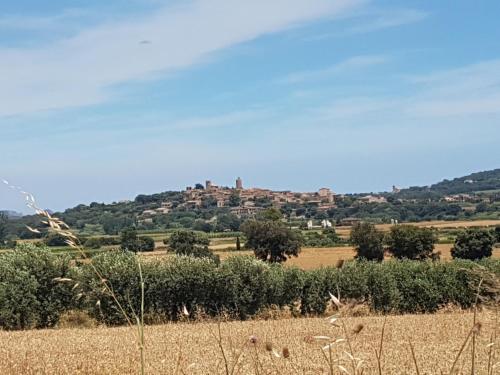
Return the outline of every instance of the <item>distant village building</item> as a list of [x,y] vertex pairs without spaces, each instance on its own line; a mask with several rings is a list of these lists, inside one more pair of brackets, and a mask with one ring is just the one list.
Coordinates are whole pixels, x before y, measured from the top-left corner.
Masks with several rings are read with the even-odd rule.
[[[184,192],[185,198],[184,202],[179,204],[179,207],[192,208],[200,207],[207,197],[217,201],[217,207],[221,208],[230,206],[229,202],[237,191],[240,201],[239,207],[230,208],[231,212],[239,216],[246,215],[252,215],[261,209],[256,203],[263,200],[267,200],[276,208],[280,208],[287,204],[304,204],[315,205],[319,211],[327,211],[336,207],[335,202],[335,194],[328,188],[321,188],[316,192],[273,191],[268,189],[256,188],[244,188],[242,179],[238,177],[235,182],[235,188],[217,186],[210,180],[205,180],[205,189],[194,189],[188,186]],[[170,206],[165,208],[172,208]]]
[[329,220],[323,219],[325,220],[322,220],[321,224],[324,229],[329,228],[333,227],[332,226],[332,224]]
[[397,187],[394,185],[392,187],[392,193],[396,194],[401,192],[401,189]]
[[241,207],[234,207],[230,209],[230,212],[235,215],[239,217],[246,216],[254,216],[259,212],[264,210],[264,208],[258,207],[243,207],[239,206]]
[[359,199],[361,202],[368,203],[386,203],[387,201],[388,200],[384,197],[380,196],[367,195],[367,196],[362,197]]

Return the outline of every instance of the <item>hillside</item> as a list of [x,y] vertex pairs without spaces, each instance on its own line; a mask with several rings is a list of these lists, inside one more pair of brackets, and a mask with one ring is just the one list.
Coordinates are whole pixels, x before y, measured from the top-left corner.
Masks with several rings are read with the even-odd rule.
[[427,198],[441,198],[448,195],[461,194],[467,194],[495,190],[500,190],[500,169],[494,169],[494,170],[478,172],[461,177],[455,178],[451,180],[446,179],[430,186],[415,187],[411,187],[407,189],[403,189],[397,194],[398,198],[412,199]]

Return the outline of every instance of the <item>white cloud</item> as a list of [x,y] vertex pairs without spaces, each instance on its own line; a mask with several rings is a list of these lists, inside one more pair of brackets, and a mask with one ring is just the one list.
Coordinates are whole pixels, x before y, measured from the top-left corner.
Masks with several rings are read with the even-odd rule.
[[351,27],[346,30],[345,33],[350,34],[366,33],[380,30],[405,25],[415,23],[420,21],[428,17],[428,13],[422,11],[411,9],[405,9],[401,10],[397,10],[385,11],[378,15],[374,15],[371,21]]
[[324,69],[311,70],[292,73],[278,82],[283,83],[290,83],[290,84],[308,81],[320,80],[331,76],[369,67],[376,65],[382,64],[388,61],[388,57],[380,55],[364,55],[360,56],[355,56]]
[[[46,110],[82,106],[100,103],[112,99],[112,87],[117,84],[163,76],[168,72],[198,63],[214,52],[267,34],[276,32],[317,19],[347,12],[359,4],[360,0],[311,0],[306,2],[301,0],[256,0],[243,2],[228,0],[199,0],[186,4],[162,8],[153,14],[132,21],[109,23],[82,31],[75,36],[36,48],[0,48],[0,70],[4,73],[0,77],[0,117]],[[152,41],[142,45],[142,40]]]
[[391,9],[387,10],[365,10],[351,16],[352,22],[356,22],[357,24],[345,28],[338,32],[317,34],[305,39],[309,41],[315,41],[338,37],[342,37],[373,32],[396,27],[402,26],[419,22],[427,18],[430,15],[426,12],[414,9]]
[[400,86],[397,90],[401,92],[410,92],[406,95],[385,91],[382,97],[379,92],[370,97],[370,87],[364,87],[364,93],[336,100],[313,110],[312,114],[319,121],[335,120],[350,121],[363,121],[368,124],[372,122],[383,123],[393,122],[402,124],[417,119],[423,119],[427,121],[438,121],[444,117],[453,118],[465,118],[472,115],[478,121],[480,116],[500,115],[500,60],[491,60],[454,69],[449,69],[418,76],[414,76],[399,80]]
[[500,60],[490,60],[455,69],[451,69],[411,78],[410,82],[415,84],[419,92],[407,106],[406,113],[418,116],[458,116],[500,113]]

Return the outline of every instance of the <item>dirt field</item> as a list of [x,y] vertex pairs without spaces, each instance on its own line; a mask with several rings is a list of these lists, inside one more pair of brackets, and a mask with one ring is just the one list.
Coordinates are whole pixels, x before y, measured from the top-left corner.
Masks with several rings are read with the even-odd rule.
[[[139,370],[139,359],[133,328],[97,328],[93,329],[69,329],[16,332],[0,332],[0,373],[5,375],[24,374],[137,374]],[[235,366],[234,374],[328,374],[329,369],[321,348],[328,341],[314,342],[310,336],[327,335],[334,339],[347,337],[341,328],[332,327],[324,318],[307,318],[263,321],[221,323],[221,341],[230,369]],[[457,354],[472,326],[472,314],[459,312],[449,314],[393,316],[387,317],[381,362],[383,374],[416,374],[408,342],[412,341],[420,373],[431,374],[448,373]],[[145,328],[147,374],[226,374],[218,342],[217,324],[212,323],[178,324],[151,326]],[[362,359],[363,374],[376,374],[377,364],[374,351],[379,345],[384,317],[365,317],[343,319],[352,344],[354,357]],[[477,349],[476,374],[486,374],[488,362],[488,344],[495,327],[493,314],[481,313],[478,320],[482,323],[481,332],[477,339]],[[332,355],[334,359],[341,355],[340,364],[353,374],[350,360],[344,351],[350,352],[346,343],[342,342],[333,347]],[[471,348],[467,347],[457,366],[463,374],[470,373]],[[266,342],[271,343],[279,357],[266,350]],[[362,323],[363,328],[359,334],[353,334],[353,328]],[[289,349],[289,358],[283,358],[283,347]],[[251,344],[248,338],[254,334],[258,344]],[[493,373],[500,373],[498,367]]]

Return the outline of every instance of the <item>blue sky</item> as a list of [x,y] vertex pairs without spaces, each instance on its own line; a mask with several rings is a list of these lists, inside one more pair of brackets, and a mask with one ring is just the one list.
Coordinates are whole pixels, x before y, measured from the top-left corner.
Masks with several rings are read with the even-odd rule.
[[[239,175],[247,186],[312,191],[324,186],[339,192],[380,191],[397,186],[419,185],[500,166],[500,43],[500,2],[494,1],[259,0],[247,1],[223,0],[171,1],[149,0],[97,0],[50,1],[21,0],[0,3],[0,176],[34,194],[42,207],[61,209],[81,203],[122,200],[146,193],[180,189],[208,178],[221,185],[232,185]],[[0,208],[23,210],[23,199],[6,187],[0,186]]]

